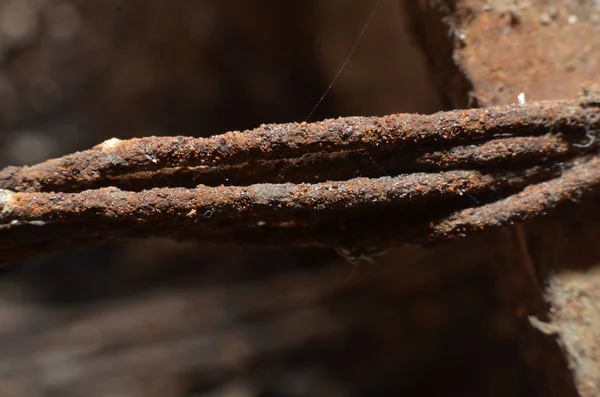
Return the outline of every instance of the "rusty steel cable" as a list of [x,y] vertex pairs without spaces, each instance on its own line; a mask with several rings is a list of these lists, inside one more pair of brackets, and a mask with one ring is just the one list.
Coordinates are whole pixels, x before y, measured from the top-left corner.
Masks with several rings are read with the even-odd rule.
[[[10,167],[0,172],[0,188],[17,191],[52,191],[83,190],[113,176],[135,172],[177,167],[234,165],[263,160],[298,158],[313,153],[332,154],[346,151],[367,150],[372,157],[395,148],[410,150],[425,148],[430,151],[438,145],[452,145],[501,136],[524,136],[555,132],[574,134],[584,132],[598,123],[598,114],[595,107],[583,106],[577,101],[547,101],[521,106],[507,106],[436,113],[432,115],[400,114],[378,117],[351,117],[327,120],[315,123],[299,123],[267,125],[245,132],[231,132],[207,138],[177,137],[160,137],[138,138],[125,141],[111,139],[89,150],[76,153],[29,167]],[[585,136],[578,136],[585,142]]]
[[442,112],[431,115],[400,114],[381,117],[351,117],[320,122],[262,126],[252,131],[226,133],[208,138],[154,137],[124,141],[113,139],[91,149],[28,167],[8,167],[0,172],[0,252],[2,262],[100,242],[113,238],[164,236],[195,240],[210,245],[229,244],[276,247],[297,246],[370,246],[382,241],[397,245],[405,241],[434,241],[457,237],[473,232],[530,218],[595,187],[600,179],[600,163],[592,154],[599,146],[596,137],[600,128],[600,108],[584,101],[550,101],[531,104]]
[[[507,163],[518,164],[531,164],[553,158],[560,158],[568,155],[585,152],[592,148],[597,147],[600,143],[595,141],[581,145],[577,143],[588,139],[581,134],[572,134],[549,133],[538,136],[501,137],[469,144],[432,149],[429,145],[412,150],[394,149],[383,150],[378,154],[370,154],[368,150],[345,151],[337,153],[314,153],[295,158],[268,160],[259,160],[236,165],[206,166],[190,166],[168,167],[151,171],[143,171],[128,173],[121,175],[106,175],[95,180],[90,180],[76,188],[73,183],[61,188],[65,192],[114,186],[119,186],[122,190],[139,191],[161,186],[194,187],[200,184],[211,186],[217,186],[221,184],[243,186],[261,183],[312,183],[346,179],[359,176],[366,177],[377,177],[383,174],[391,174],[459,169],[500,166]],[[37,178],[28,183],[20,183],[21,190],[28,191],[35,185],[41,185]]]

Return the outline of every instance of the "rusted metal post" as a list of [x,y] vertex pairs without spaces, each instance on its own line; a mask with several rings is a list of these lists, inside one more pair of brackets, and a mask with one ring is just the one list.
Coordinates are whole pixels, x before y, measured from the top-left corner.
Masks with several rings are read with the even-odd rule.
[[[579,90],[581,85],[598,80],[600,60],[600,3],[593,1],[496,0],[490,1],[461,0],[407,1],[406,6],[412,16],[413,28],[430,61],[442,96],[448,107],[482,106],[571,97]],[[551,218],[521,226],[514,227],[505,243],[513,240],[520,254],[503,256],[497,260],[502,266],[506,287],[521,327],[521,350],[540,395],[593,397],[600,395],[600,269],[600,254],[596,248],[598,209],[593,201],[570,209],[564,208]],[[597,132],[590,131],[591,138],[595,141]]]

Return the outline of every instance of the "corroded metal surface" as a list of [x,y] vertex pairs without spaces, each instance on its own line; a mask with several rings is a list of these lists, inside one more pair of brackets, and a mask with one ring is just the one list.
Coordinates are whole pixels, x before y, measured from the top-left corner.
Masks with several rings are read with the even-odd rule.
[[[444,77],[437,80],[441,95],[449,106],[486,106],[536,100],[569,98],[584,84],[598,81],[600,69],[600,5],[599,1],[491,0],[487,1],[459,0],[406,2],[416,20],[414,30],[428,55],[435,75]],[[522,353],[530,365],[531,376],[536,380],[539,395],[576,396],[589,397],[600,395],[600,362],[598,328],[600,315],[599,296],[596,286],[600,280],[598,270],[600,259],[598,255],[585,258],[580,241],[597,235],[597,230],[589,223],[582,222],[577,233],[565,232],[574,221],[562,210],[556,216],[556,222],[545,228],[538,224],[528,229],[528,233],[520,237],[524,257],[530,258],[516,267],[506,267],[508,277],[518,281],[521,286],[513,289],[521,315],[521,339]],[[441,48],[450,49],[454,63],[434,59],[438,48],[433,43],[442,43]],[[597,95],[587,93],[586,104],[598,103]],[[555,342],[531,354],[547,338]],[[559,345],[563,351],[563,361],[555,359]],[[533,255],[527,240],[537,240]],[[456,92],[456,81],[462,82],[462,91]],[[531,326],[536,328],[537,336],[531,336]],[[528,323],[522,312],[530,314]],[[533,303],[545,301],[546,307]],[[562,236],[558,240],[553,234]],[[571,380],[565,374],[573,375]]]
[[224,219],[249,218],[262,219],[276,216],[281,222],[287,218],[300,219],[312,214],[317,218],[319,213],[334,213],[340,210],[358,210],[381,205],[407,206],[413,204],[496,191],[503,189],[518,189],[542,180],[558,176],[569,165],[541,165],[514,172],[447,171],[438,173],[415,173],[404,176],[373,178],[357,178],[340,182],[327,182],[316,184],[258,184],[245,187],[199,187],[194,189],[176,188],[159,188],[137,192],[127,192],[114,187],[83,191],[79,193],[13,193],[7,190],[0,190],[0,224],[8,225],[34,221],[51,222],[68,222],[83,218],[89,221],[120,222],[136,221],[143,222],[185,221],[206,223]]
[[560,99],[575,96],[582,84],[597,81],[600,62],[600,3],[593,0],[578,1],[514,0],[474,1],[460,1],[461,12],[468,16],[460,25],[459,39],[464,46],[455,53],[455,58],[466,72],[474,88],[473,95],[482,106],[513,103],[521,92],[529,100]]
[[111,176],[86,184],[86,188],[96,188],[106,186],[119,186],[122,190],[137,191],[163,186],[194,187],[200,183],[209,186],[217,186],[222,184],[245,185],[260,183],[313,183],[331,180],[343,180],[354,176],[377,177],[381,175],[383,170],[389,174],[422,171],[438,171],[452,169],[466,169],[470,167],[496,167],[506,163],[517,164],[548,160],[586,151],[600,145],[598,140],[589,141],[582,145],[578,134],[547,133],[539,136],[501,137],[486,141],[449,147],[445,149],[433,150],[423,147],[410,150],[402,149],[386,149],[380,155],[369,154],[367,150],[346,151],[325,154],[321,153],[310,154],[297,158],[292,158],[249,162],[233,166],[204,167],[206,166],[176,167]]
[[[10,167],[1,171],[0,230],[4,244],[2,260],[7,261],[72,246],[99,242],[112,238],[165,236],[196,240],[212,245],[236,244],[267,247],[314,246],[334,247],[345,252],[349,246],[377,247],[409,241],[441,241],[534,217],[596,187],[600,166],[588,154],[599,145],[595,137],[600,127],[600,116],[588,93],[578,101],[541,102],[522,105],[444,112],[424,116],[404,114],[374,118],[343,118],[310,124],[304,123],[264,126],[254,130],[206,138],[173,137],[139,139],[128,141],[110,140],[94,148],[30,167]],[[207,173],[192,173],[191,178],[170,180],[167,187],[157,187],[175,168],[188,166],[209,168],[223,176],[220,166],[248,170],[238,186],[205,185]],[[249,183],[270,172],[267,158],[280,163],[289,162],[297,180],[274,183]],[[356,177],[356,158],[373,164],[369,177]],[[148,184],[140,191],[125,190],[138,182],[142,168]],[[110,187],[94,189],[96,185],[112,182]],[[62,185],[63,191],[47,192]]]
[[[406,2],[414,18],[415,27],[435,67],[435,73],[445,76],[439,82],[442,96],[446,97],[450,106],[463,107],[468,104],[482,106],[515,103],[522,92],[527,100],[563,99],[573,97],[583,84],[597,81],[600,62],[600,3],[592,0],[578,1],[516,0],[464,0],[454,1],[437,0]],[[449,55],[455,62],[455,66],[442,59],[437,59],[440,48],[450,47],[454,49]],[[464,80],[462,91],[457,89],[454,82]],[[464,95],[469,90],[470,99]]]
[[376,159],[379,154],[394,148],[426,148],[431,151],[437,145],[451,145],[460,142],[500,136],[519,136],[559,131],[567,135],[578,133],[583,146],[590,142],[585,133],[599,128],[600,118],[594,107],[584,106],[575,101],[549,101],[520,106],[510,106],[465,110],[429,115],[401,114],[378,117],[352,117],[328,120],[316,123],[297,123],[262,126],[254,130],[242,132],[232,132],[207,138],[177,137],[142,138],[123,141],[113,138],[90,150],[77,153],[30,167],[11,167],[0,171],[0,188],[18,191],[51,191],[82,190],[113,176],[133,172],[180,166],[212,166],[231,165],[267,159],[296,158],[313,153],[330,153],[354,150],[367,150]]

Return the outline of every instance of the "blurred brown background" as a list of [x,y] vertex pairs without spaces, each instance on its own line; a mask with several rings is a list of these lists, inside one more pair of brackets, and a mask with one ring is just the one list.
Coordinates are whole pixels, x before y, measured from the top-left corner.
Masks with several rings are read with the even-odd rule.
[[[528,396],[528,386],[515,346],[511,313],[504,306],[493,268],[481,265],[491,256],[472,239],[434,250],[410,246],[395,249],[375,264],[354,268],[327,250],[296,250],[288,252],[200,251],[191,244],[156,240],[113,244],[82,252],[68,253],[3,269],[0,278],[0,396],[174,396],[266,397],[275,396],[449,396]],[[262,123],[304,120],[342,65],[372,9],[374,1],[108,0],[1,0],[0,5],[0,165],[31,164],[95,145],[106,139],[154,135],[209,135],[254,127]],[[407,34],[405,17],[397,0],[382,0],[370,27],[341,76],[312,118],[436,111],[440,104],[429,80],[424,59]],[[446,263],[458,251],[462,256]]]

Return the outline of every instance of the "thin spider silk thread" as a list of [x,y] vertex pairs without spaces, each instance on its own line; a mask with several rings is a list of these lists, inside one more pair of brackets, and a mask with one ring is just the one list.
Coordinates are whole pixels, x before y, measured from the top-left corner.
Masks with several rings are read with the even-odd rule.
[[338,70],[336,74],[327,88],[308,115],[304,120],[306,123],[310,119],[321,104],[332,88],[338,79],[348,63],[352,57],[355,51],[362,40],[372,21],[381,2],[381,0],[376,0],[366,21],[359,35],[355,41],[348,55],[345,59],[341,66]]
[[[382,0],[375,0],[368,17],[361,30],[350,51],[341,66],[321,97],[320,98],[304,120],[305,123],[310,119],[329,93],[336,82],[349,62],[372,22]],[[229,179],[225,177],[217,167],[217,171],[221,174],[225,182],[229,183]],[[371,159],[372,163],[383,172],[388,174],[380,167]]]

